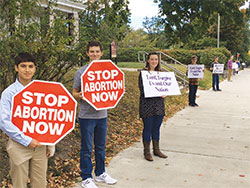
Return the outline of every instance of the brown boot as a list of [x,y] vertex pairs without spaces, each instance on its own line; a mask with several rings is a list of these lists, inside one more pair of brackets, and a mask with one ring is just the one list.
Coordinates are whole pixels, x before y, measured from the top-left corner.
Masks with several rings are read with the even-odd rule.
[[149,161],[153,161],[153,159],[150,153],[150,142],[143,141],[144,151],[144,155],[145,159]]
[[159,141],[155,140],[153,140],[153,152],[155,156],[157,156],[161,158],[166,158],[169,156],[167,156],[160,151],[159,146]]

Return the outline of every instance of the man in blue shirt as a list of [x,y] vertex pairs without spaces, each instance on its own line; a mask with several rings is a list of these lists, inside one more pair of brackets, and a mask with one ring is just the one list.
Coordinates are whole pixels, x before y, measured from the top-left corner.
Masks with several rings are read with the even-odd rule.
[[0,105],[0,129],[6,133],[10,137],[7,146],[7,151],[10,158],[10,174],[14,188],[26,188],[27,184],[28,176],[30,179],[30,184],[32,188],[46,188],[47,159],[51,154],[48,149],[46,152],[46,146],[42,146],[38,141],[26,135],[17,128],[11,121],[11,114],[12,100],[13,96],[21,90],[28,84],[31,82],[36,70],[35,61],[34,57],[28,53],[20,53],[15,59],[15,70],[18,74],[16,81],[3,91],[1,96]]

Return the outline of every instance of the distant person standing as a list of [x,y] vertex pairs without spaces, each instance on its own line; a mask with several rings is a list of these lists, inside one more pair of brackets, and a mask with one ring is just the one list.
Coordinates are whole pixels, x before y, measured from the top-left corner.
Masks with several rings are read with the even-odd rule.
[[[145,159],[149,161],[153,161],[153,159],[150,153],[150,143],[152,138],[153,144],[153,151],[154,155],[159,157],[162,158],[167,158],[167,156],[160,151],[159,146],[160,133],[160,129],[165,113],[165,109],[164,98],[167,96],[145,98],[142,78],[142,74],[140,73],[138,81],[140,92],[139,114],[143,121],[143,137],[144,155]],[[148,72],[155,71],[159,71],[161,70],[160,65],[158,54],[154,52],[153,52],[148,55],[148,57],[145,68],[143,70],[150,71]]]
[[239,60],[237,60],[237,64],[238,68],[236,72],[238,75],[238,73],[240,70],[240,65],[241,65]]
[[243,61],[242,66],[242,70],[245,70],[243,69],[247,66],[246,65]]
[[[212,83],[213,91],[221,91],[221,89],[219,89],[219,74],[217,73],[212,73]],[[213,63],[211,65],[210,70],[213,71],[215,63],[216,64],[218,64],[218,59],[220,59],[216,56]]]
[[[195,102],[196,100],[196,95],[199,83],[199,82],[198,78],[189,78],[189,106],[195,107],[196,106],[200,106]],[[192,56],[191,60],[191,64],[194,65],[196,65],[197,61],[197,56],[193,55],[195,56]]]
[[231,80],[232,72],[233,58],[235,57],[231,56],[227,63],[228,73],[228,78],[227,76],[228,81],[233,81]]

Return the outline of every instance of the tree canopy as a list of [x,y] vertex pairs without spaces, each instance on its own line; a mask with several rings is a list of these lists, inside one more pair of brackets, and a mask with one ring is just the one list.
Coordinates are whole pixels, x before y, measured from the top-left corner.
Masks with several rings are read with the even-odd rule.
[[248,37],[249,29],[247,29],[249,26],[248,22],[249,20],[248,11],[243,11],[239,8],[247,1],[243,0],[154,0],[154,2],[159,3],[160,15],[160,23],[164,25],[165,29],[165,33],[167,36],[171,36],[171,44],[181,44],[183,47],[195,49],[214,45],[217,37],[217,25],[218,13],[220,16],[220,34],[221,44],[234,53],[240,50],[246,50],[246,46],[250,45]]
[[[15,80],[14,61],[14,57],[20,52],[25,51],[29,52],[35,56],[37,63],[37,70],[35,75],[35,79],[59,81],[65,84],[64,76],[70,68],[83,62],[86,61],[85,52],[85,48],[88,41],[93,39],[98,40],[107,48],[110,43],[114,40],[122,40],[125,36],[129,26],[128,26],[130,14],[127,0],[114,0],[84,1],[86,8],[80,15],[80,32],[79,41],[77,41],[76,33],[73,32],[69,33],[69,26],[73,27],[74,19],[68,15],[55,9],[57,5],[57,0],[52,0],[46,1],[48,6],[45,8],[40,6],[36,0],[29,0],[25,1],[21,0],[0,0],[0,76],[0,92]],[[51,16],[54,19],[50,20]]]

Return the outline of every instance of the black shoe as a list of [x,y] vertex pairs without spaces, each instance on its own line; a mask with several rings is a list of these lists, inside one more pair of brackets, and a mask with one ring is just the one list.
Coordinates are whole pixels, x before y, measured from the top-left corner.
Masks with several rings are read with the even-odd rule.
[[223,91],[221,89],[217,89],[217,91]]
[[194,105],[198,107],[199,106],[196,102]]
[[214,89],[213,89],[213,91],[218,91]]
[[195,107],[195,104],[191,104],[188,106]]

